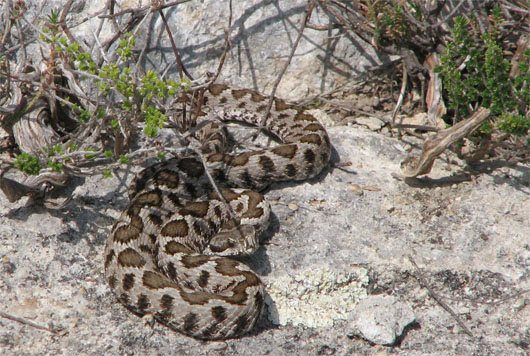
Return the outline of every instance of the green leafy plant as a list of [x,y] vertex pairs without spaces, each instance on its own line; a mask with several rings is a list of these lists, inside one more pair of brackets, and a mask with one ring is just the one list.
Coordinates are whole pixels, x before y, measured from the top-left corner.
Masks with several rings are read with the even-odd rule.
[[23,172],[30,175],[38,175],[41,168],[42,168],[41,164],[37,158],[37,157],[28,153],[24,152],[17,156],[15,161],[14,166]]
[[[80,81],[88,78],[92,79],[86,88],[87,92],[83,94],[88,98],[98,95],[98,104],[95,108],[82,101],[72,100],[72,96],[62,96],[61,107],[67,107],[68,115],[79,123],[75,136],[83,130],[88,130],[88,136],[92,133],[90,128],[96,127],[116,137],[116,141],[123,140],[125,135],[133,135],[139,122],[143,123],[141,131],[149,139],[155,138],[160,130],[167,122],[167,117],[159,106],[166,100],[171,100],[183,90],[188,90],[191,86],[189,81],[184,79],[177,81],[167,78],[162,78],[153,69],[143,73],[135,63],[135,36],[131,33],[126,33],[117,40],[116,55],[112,62],[106,59],[99,62],[78,43],[74,42],[64,33],[63,24],[59,24],[62,10],[56,9],[45,17],[45,22],[40,34],[41,43],[50,47],[48,60],[56,69],[56,64],[66,62],[68,68],[72,68]],[[17,157],[16,167],[29,174],[38,174],[42,167],[39,162],[46,162],[46,167],[58,172],[63,171],[65,163],[92,161],[101,158],[107,160],[103,164],[127,165],[131,163],[131,155],[104,147],[109,144],[108,139],[102,141],[97,139],[85,142],[79,141],[66,141],[64,145],[55,145],[45,148],[36,155],[24,153]],[[111,176],[111,170],[105,168],[100,171],[106,177]],[[160,159],[165,154],[157,149]]]
[[442,75],[444,88],[447,94],[448,106],[453,111],[456,122],[470,115],[470,110],[478,105],[489,108],[495,120],[495,124],[485,123],[480,129],[480,134],[489,135],[496,128],[513,135],[526,135],[530,128],[530,117],[526,116],[530,99],[529,91],[530,75],[529,67],[530,51],[525,54],[523,62],[519,64],[519,74],[515,76],[510,75],[511,65],[510,61],[505,55],[501,46],[500,29],[502,22],[502,13],[497,5],[492,11],[490,29],[485,33],[478,36],[473,24],[462,16],[454,18],[453,36],[441,58],[441,64],[435,70]]
[[62,172],[63,166],[63,164],[61,163],[50,159],[47,163],[47,167],[52,169],[57,172]]
[[410,38],[412,28],[406,17],[403,5],[403,1],[391,0],[384,1],[366,1],[367,17],[374,25],[374,42],[377,44],[396,42],[400,42]]

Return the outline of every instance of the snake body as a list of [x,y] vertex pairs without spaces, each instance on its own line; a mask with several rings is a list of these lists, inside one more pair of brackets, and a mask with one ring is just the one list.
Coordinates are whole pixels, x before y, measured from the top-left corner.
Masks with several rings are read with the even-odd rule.
[[[129,190],[130,201],[115,224],[107,240],[105,252],[105,273],[109,286],[122,304],[139,315],[150,313],[160,322],[180,332],[200,339],[222,339],[240,336],[252,329],[263,310],[265,290],[258,276],[247,265],[232,257],[253,254],[258,247],[258,236],[267,226],[271,207],[258,191],[274,182],[304,180],[315,176],[329,163],[330,143],[326,131],[316,119],[297,106],[275,99],[270,115],[264,124],[260,122],[267,107],[267,97],[246,89],[233,89],[218,83],[207,90],[203,106],[210,116],[219,119],[207,122],[195,134],[202,145],[200,155],[191,153],[169,159],[146,168],[135,178]],[[267,149],[237,153],[225,153],[225,132],[221,121],[239,121],[258,126],[263,124],[264,129],[278,138],[282,143]],[[209,181],[200,156],[204,157],[208,171],[220,187],[224,202]]]

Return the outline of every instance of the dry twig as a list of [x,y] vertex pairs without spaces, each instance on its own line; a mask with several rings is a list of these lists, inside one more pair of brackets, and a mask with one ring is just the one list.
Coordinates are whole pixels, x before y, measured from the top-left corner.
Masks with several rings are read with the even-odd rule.
[[417,273],[415,276],[418,280],[422,286],[428,290],[430,296],[444,309],[453,317],[467,335],[473,337],[472,333],[457,314],[445,303],[442,299],[430,286],[423,274],[423,273],[414,260],[410,254],[408,257],[410,262],[413,264],[416,269]]
[[288,67],[289,66],[298,46],[300,40],[303,34],[305,28],[311,16],[313,10],[316,4],[316,1],[311,0],[308,4],[305,11],[304,16],[299,29],[297,38],[296,38],[286,62],[273,85],[269,99],[266,111],[261,122],[261,126],[265,126],[264,125],[267,119],[270,114],[274,100],[275,93],[280,82]]
[[401,168],[400,172],[404,177],[409,178],[415,177],[429,173],[435,160],[445,149],[458,140],[468,135],[480,126],[490,115],[490,110],[481,107],[473,113],[469,119],[460,122],[448,129],[438,131],[437,134],[425,141],[422,151],[421,156],[417,157],[412,155],[406,158],[401,164]]
[[34,328],[50,332],[51,333],[57,335],[64,335],[63,328],[51,328],[40,325],[28,320],[18,317],[12,315],[7,313],[3,312],[0,311],[0,317],[2,317],[22,324],[30,326]]

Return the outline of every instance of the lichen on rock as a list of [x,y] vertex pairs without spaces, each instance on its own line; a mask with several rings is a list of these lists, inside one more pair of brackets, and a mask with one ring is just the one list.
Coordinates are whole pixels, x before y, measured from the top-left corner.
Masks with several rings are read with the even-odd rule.
[[269,295],[266,301],[269,312],[268,318],[276,325],[285,325],[290,323],[294,325],[303,325],[311,327],[331,327],[335,320],[347,319],[349,313],[359,301],[367,296],[366,287],[369,281],[367,268],[355,266],[343,272],[336,271],[327,266],[314,269],[307,269],[294,276],[285,275],[266,283]]

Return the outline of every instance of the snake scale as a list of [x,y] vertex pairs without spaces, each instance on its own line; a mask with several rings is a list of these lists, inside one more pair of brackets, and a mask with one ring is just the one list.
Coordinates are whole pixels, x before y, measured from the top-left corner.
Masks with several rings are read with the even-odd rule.
[[[273,182],[304,180],[315,176],[329,163],[330,143],[326,131],[316,119],[297,106],[275,99],[269,116],[262,128],[278,138],[282,143],[266,149],[236,153],[225,152],[226,131],[222,121],[238,121],[260,126],[269,98],[247,89],[233,89],[221,84],[215,84],[206,91],[203,106],[206,115],[214,119],[206,122],[195,134],[201,145],[201,154],[191,153],[169,159],[146,168],[134,179],[129,190],[130,201],[113,227],[105,246],[105,275],[111,290],[126,307],[139,315],[152,314],[156,320],[180,332],[201,339],[223,339],[241,336],[253,328],[263,309],[265,292],[259,277],[247,265],[232,257],[253,254],[258,247],[258,236],[267,226],[271,207],[259,192]],[[207,176],[200,156],[204,157],[208,171],[221,188],[225,202],[218,196]]]

